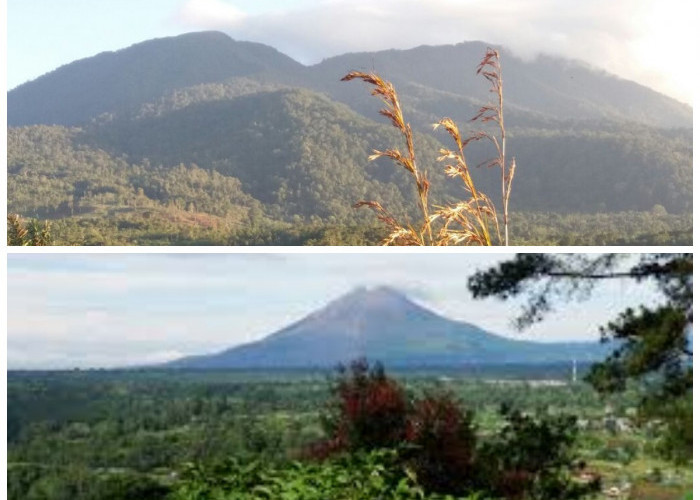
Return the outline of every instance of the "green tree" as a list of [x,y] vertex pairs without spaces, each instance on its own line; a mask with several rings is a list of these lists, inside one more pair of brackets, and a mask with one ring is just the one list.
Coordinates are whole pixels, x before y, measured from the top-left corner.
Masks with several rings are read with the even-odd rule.
[[468,287],[475,298],[497,297],[503,300],[526,295],[526,304],[516,322],[520,329],[542,320],[554,307],[557,299],[586,299],[601,281],[626,279],[638,282],[652,281],[662,293],[664,300],[652,306],[644,304],[622,311],[617,318],[600,328],[603,342],[616,341],[612,354],[604,361],[593,366],[586,380],[603,394],[620,393],[631,380],[645,381],[640,407],[644,416],[660,419],[666,424],[665,438],[661,449],[668,457],[680,462],[692,459],[692,281],[693,261],[692,254],[665,254],[657,253],[632,257],[620,254],[604,254],[600,256],[539,254],[522,254],[485,271],[477,272],[468,279]]
[[50,224],[46,221],[42,226],[37,219],[32,219],[27,222],[23,222],[19,216],[15,214],[9,214],[7,217],[7,246],[48,246],[52,244],[52,238],[50,230]]

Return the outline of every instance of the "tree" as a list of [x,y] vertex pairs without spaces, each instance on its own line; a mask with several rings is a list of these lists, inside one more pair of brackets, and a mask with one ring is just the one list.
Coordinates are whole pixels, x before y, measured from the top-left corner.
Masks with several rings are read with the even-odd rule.
[[475,298],[495,297],[505,300],[526,294],[526,304],[516,322],[520,329],[542,320],[554,307],[554,299],[587,299],[598,283],[608,280],[628,279],[638,282],[650,281],[656,284],[665,299],[661,303],[651,306],[644,304],[622,311],[617,318],[600,328],[602,342],[616,341],[612,354],[604,361],[593,365],[586,379],[600,392],[606,394],[621,392],[631,380],[645,381],[640,407],[645,417],[660,419],[667,425],[661,449],[668,457],[680,462],[692,459],[692,282],[693,261],[692,254],[657,254],[631,256],[619,254],[604,254],[599,256],[538,254],[521,254],[488,270],[475,273],[468,279],[468,287]]
[[50,230],[50,224],[46,221],[42,226],[37,219],[32,219],[24,224],[18,214],[9,214],[7,217],[7,246],[48,246],[52,244],[52,238]]

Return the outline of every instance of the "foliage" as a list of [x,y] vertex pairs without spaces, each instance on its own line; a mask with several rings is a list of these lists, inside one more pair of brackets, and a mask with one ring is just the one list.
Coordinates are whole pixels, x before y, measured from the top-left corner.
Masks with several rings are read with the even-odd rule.
[[[306,68],[266,45],[232,40],[222,33],[202,32],[144,42],[114,53],[105,53],[71,64],[11,91],[8,96],[8,122],[11,126],[40,123],[74,124],[88,121],[101,113],[113,115],[136,109],[146,101],[194,85],[192,93],[203,98],[209,93],[201,91],[204,85],[218,86],[227,84],[233,75],[262,84],[294,84],[332,95],[334,99],[370,114],[375,113],[359,96],[335,84],[336,75],[350,67],[371,66],[403,85],[406,101],[425,123],[431,123],[431,115],[443,116],[455,109],[465,108],[484,97],[478,88],[464,88],[464,68],[454,61],[477,60],[487,47],[484,42],[465,42],[459,44],[341,55]],[[692,127],[692,108],[637,84],[573,61],[544,55],[526,62],[505,48],[502,56],[513,82],[511,123],[554,118],[624,120],[642,123],[657,127]],[[557,90],[543,93],[542,88]]]
[[119,114],[133,112],[172,90],[210,82],[222,81],[232,77],[250,75],[272,69],[294,71],[301,65],[270,47],[252,42],[237,42],[222,33],[208,31],[152,40],[114,52],[104,52],[93,57],[64,65],[41,78],[19,86],[11,92],[8,101],[8,123],[13,126],[46,123],[74,125],[85,123],[97,118],[108,120]]
[[[158,488],[224,483],[216,471],[226,474],[227,463],[236,462],[238,472],[254,461],[272,477],[289,478],[311,444],[327,437],[320,423],[320,411],[329,397],[326,373],[302,371],[265,372],[253,371],[80,370],[60,372],[8,372],[8,454],[8,499],[27,499],[30,489],[34,498],[58,498],[61,490],[73,500],[94,500],[93,492],[124,491],[138,486]],[[557,422],[557,414],[574,414],[591,424],[580,429],[573,451],[588,463],[587,469],[600,472],[605,486],[645,482],[650,468],[659,468],[664,482],[674,482],[688,491],[693,478],[690,466],[677,467],[649,455],[658,443],[653,422],[613,436],[601,426],[609,405],[614,416],[623,416],[635,405],[644,386],[633,383],[625,392],[604,400],[587,384],[567,384],[571,366],[555,366],[505,366],[473,367],[473,371],[413,370],[396,372],[409,404],[416,407],[409,419],[410,427],[430,429],[422,443],[435,445],[421,456],[443,453],[449,468],[455,452],[470,451],[471,462],[478,465],[479,448],[486,457],[485,445],[499,443],[505,448],[518,434],[523,447],[537,441],[518,431],[504,432],[510,424],[500,409],[501,402],[523,411],[542,431],[544,422]],[[428,495],[427,476],[419,472],[420,447],[408,444],[396,446],[401,467],[390,466],[402,479],[412,473]],[[339,452],[330,462],[302,460],[306,472],[330,466],[339,473],[355,474],[352,468],[343,472],[342,465],[365,461],[367,452],[359,452],[357,459]],[[470,414],[468,421],[476,437],[474,447],[460,444],[456,413]],[[603,448],[637,450],[630,461],[595,456]],[[185,480],[181,475],[184,463],[196,463],[201,479]],[[449,403],[442,404],[441,394],[450,394]],[[422,401],[435,401],[418,410]],[[488,486],[488,474],[479,482]],[[486,488],[475,484],[469,491]],[[476,483],[476,467],[470,473]]]
[[[454,61],[479,60],[487,47],[481,43],[340,56],[306,68],[267,46],[231,40],[223,34],[209,32],[156,40],[68,65],[8,93],[8,212],[51,221],[56,244],[222,244],[272,241],[281,244],[364,244],[378,242],[370,213],[350,208],[359,199],[374,199],[399,221],[422,219],[422,209],[414,204],[415,178],[386,167],[387,157],[366,165],[366,154],[373,144],[387,144],[389,150],[397,150],[391,127],[376,123],[376,109],[352,86],[338,84],[336,77],[349,67],[372,67],[396,84],[402,97],[402,116],[422,126],[412,131],[416,163],[429,182],[433,204],[451,208],[464,198],[464,182],[452,183],[441,174],[432,152],[452,150],[451,164],[459,170],[462,160],[479,192],[491,199],[502,198],[508,179],[503,139],[496,130],[501,176],[473,166],[493,164],[490,141],[472,141],[463,159],[452,133],[432,137],[429,125],[484,100],[486,89],[466,84],[464,67]],[[692,108],[645,89],[573,63],[545,57],[525,63],[503,49],[499,54],[513,84],[506,106],[508,117],[508,147],[533,174],[519,178],[517,193],[508,207],[509,243],[547,245],[692,244]],[[454,119],[454,131],[465,127]]]
[[147,475],[121,471],[110,474],[94,474],[81,466],[69,466],[61,468],[45,467],[37,467],[29,465],[14,465],[8,468],[8,488],[7,495],[10,499],[47,500],[73,500],[77,498],[84,500],[125,500],[129,499],[150,500],[161,500],[171,492],[169,487]]
[[324,458],[338,453],[374,450],[390,447],[400,450],[399,457],[414,473],[420,485],[430,492],[458,495],[469,492],[484,491],[496,497],[541,499],[546,500],[579,498],[600,488],[597,482],[577,484],[572,479],[574,459],[573,448],[577,432],[574,417],[561,416],[533,418],[516,411],[504,410],[506,424],[497,435],[478,442],[472,414],[462,409],[452,395],[442,392],[429,392],[423,398],[409,401],[397,382],[387,376],[380,363],[371,368],[365,359],[353,361],[347,371],[342,366],[332,388],[331,413],[325,420],[328,438],[311,448],[311,455]]
[[326,447],[332,449],[353,451],[395,447],[405,440],[408,425],[409,403],[402,389],[397,382],[387,376],[381,364],[376,364],[371,368],[364,358],[351,363],[348,369],[343,366],[339,367],[339,373],[331,390],[332,394],[329,411],[324,419],[324,426],[329,434],[330,440]]
[[[173,495],[173,500],[236,499],[284,499],[325,500],[330,498],[342,500],[449,500],[457,497],[425,493],[412,473],[403,467],[395,450],[375,450],[370,452],[344,455],[323,463],[306,463],[294,462],[282,468],[273,468],[258,462],[243,464],[231,460],[208,471],[192,464],[184,470],[183,476]],[[468,498],[474,500],[482,498],[475,495]]]
[[475,429],[473,425],[473,413],[462,409],[451,393],[437,392],[427,394],[414,403],[406,436],[406,440],[413,445],[405,455],[409,466],[415,471],[420,483],[429,491],[452,493],[460,491],[473,480],[476,442]]
[[[88,245],[359,244],[374,244],[380,234],[369,213],[350,208],[355,201],[371,196],[399,220],[421,216],[410,191],[416,183],[396,169],[386,168],[384,157],[366,166],[366,151],[374,144],[390,144],[395,140],[390,128],[373,122],[324,97],[308,91],[282,89],[254,92],[231,83],[232,88],[206,85],[178,93],[172,100],[159,101],[155,111],[76,128],[37,126],[8,129],[8,212],[51,221],[55,244]],[[689,134],[648,129],[642,126],[576,122],[520,128],[511,125],[508,143],[523,164],[536,165],[537,175],[521,177],[509,212],[511,244],[524,245],[648,245],[692,244],[692,152]],[[414,130],[416,163],[426,167],[434,202],[444,207],[464,197],[463,190],[440,173],[429,152],[454,147]],[[472,168],[473,179],[490,198],[500,196],[501,187],[489,170]],[[471,166],[488,160],[491,155],[479,142],[472,142]],[[270,147],[269,137],[275,137],[275,147]]]
[[554,299],[564,297],[584,298],[590,295],[597,282],[613,279],[627,279],[653,282],[664,296],[664,302],[653,306],[644,305],[623,311],[616,320],[601,328],[602,340],[615,342],[615,350],[604,362],[594,365],[587,379],[601,393],[621,392],[630,380],[644,380],[648,387],[641,401],[642,412],[649,418],[663,418],[668,426],[667,443],[675,443],[671,448],[667,445],[663,448],[677,460],[689,460],[692,456],[692,411],[688,411],[688,403],[692,397],[692,347],[689,337],[692,327],[692,286],[693,254],[647,254],[638,256],[635,262],[621,269],[625,256],[618,254],[605,254],[595,257],[579,255],[521,254],[511,261],[504,262],[493,268],[476,273],[469,278],[469,287],[475,298],[494,296],[505,299],[527,293],[529,299],[517,323],[522,327],[543,319],[544,314],[552,310]]
[[512,241],[519,245],[580,246],[591,245],[635,245],[639,246],[678,245],[692,246],[692,232],[688,228],[692,227],[692,216],[675,216],[671,215],[661,216],[648,212],[603,213],[592,214],[522,213],[514,212],[511,217],[515,222]]
[[[633,485],[629,495],[629,500],[677,500],[681,498],[688,498],[688,496],[682,497],[684,492],[682,488],[678,487],[668,488],[670,487],[647,482],[640,482]],[[692,493],[690,497],[692,500]]]
[[560,415],[538,421],[532,417],[505,407],[501,410],[507,423],[497,434],[484,441],[478,451],[479,457],[477,463],[479,480],[484,482],[483,487],[507,498],[528,498],[544,500],[579,498],[600,489],[600,481],[581,483],[572,481],[571,474],[581,464],[576,464],[575,457],[572,452],[576,436],[576,417]]
[[51,225],[46,220],[42,226],[37,219],[32,219],[24,223],[17,214],[8,214],[7,219],[7,246],[47,246],[52,244]]

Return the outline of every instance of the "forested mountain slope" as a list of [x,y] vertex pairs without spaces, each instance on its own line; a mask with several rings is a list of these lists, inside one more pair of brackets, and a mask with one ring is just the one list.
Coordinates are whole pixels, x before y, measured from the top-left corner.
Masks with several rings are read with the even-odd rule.
[[[249,76],[262,81],[272,81],[324,91],[337,100],[351,104],[354,109],[366,110],[359,91],[337,81],[351,69],[378,72],[395,83],[411,105],[424,114],[437,116],[456,104],[482,102],[487,95],[485,86],[474,76],[474,69],[488,45],[482,42],[466,42],[462,44],[340,55],[307,68],[270,47],[256,43],[236,41],[219,32],[201,32],[143,42],[119,51],[103,53],[65,65],[35,80],[19,86],[8,93],[8,122],[10,126],[33,124],[55,124],[74,125],[104,113],[118,113],[131,110],[172,90],[203,83],[219,82],[231,77]],[[629,120],[654,126],[692,127],[692,108],[633,82],[625,80],[580,62],[542,55],[531,61],[520,60],[504,48],[502,53],[509,108],[534,116],[539,115],[556,118]]]
[[[507,48],[500,51],[505,83],[506,110],[510,115],[509,124],[521,124],[538,118],[573,119],[579,120],[596,119],[632,121],[654,126],[673,127],[692,127],[692,108],[673,99],[633,82],[616,76],[578,61],[542,55],[528,61],[515,57]],[[456,119],[468,117],[467,104],[481,104],[488,96],[488,86],[475,75],[477,64],[482,58],[489,44],[482,42],[466,42],[454,45],[423,46],[408,50],[391,50],[367,53],[353,53],[330,58],[310,68],[304,83],[309,86],[317,85],[337,99],[352,104],[353,109],[364,109],[359,93],[335,83],[332,77],[354,69],[376,72],[395,83],[407,103],[426,117],[452,115]],[[464,116],[457,114],[463,108]]]
[[115,52],[106,52],[65,65],[32,81],[19,86],[8,93],[8,126],[39,124],[77,125],[106,112],[112,114],[133,110],[144,103],[156,99],[167,91],[206,82],[216,82],[230,77],[254,74],[273,68],[284,71],[291,71],[301,65],[270,47],[256,43],[235,41],[219,32],[203,32],[147,41]]
[[[478,41],[450,46],[340,56],[306,68],[271,48],[258,44],[237,42],[220,33],[207,32],[145,42],[123,50],[72,63],[8,92],[8,210],[27,216],[74,221],[90,216],[102,226],[139,225],[167,221],[165,230],[188,226],[221,228],[217,240],[237,228],[258,231],[260,224],[325,224],[366,227],[373,219],[368,210],[352,210],[357,200],[376,199],[402,218],[415,215],[416,201],[410,176],[387,162],[367,162],[372,150],[402,147],[402,138],[377,112],[381,104],[362,84],[338,81],[350,69],[375,69],[398,85],[406,117],[414,126],[419,165],[428,171],[435,205],[464,197],[460,184],[446,178],[436,160],[441,146],[450,140],[447,134],[433,131],[430,124],[443,116],[452,116],[465,131],[476,126],[467,121],[487,98],[486,85],[472,71],[486,46]],[[643,212],[661,216],[668,212],[689,220],[692,212],[692,109],[650,90],[574,62],[543,57],[527,63],[505,52],[503,61],[506,90],[506,124],[509,134],[508,154],[516,155],[519,166],[510,206],[513,213],[548,212],[562,215]],[[474,170],[477,185],[496,200],[500,196],[499,172],[484,168]],[[493,153],[481,146],[469,149],[468,159],[473,167]],[[114,221],[137,212],[139,221]],[[630,240],[650,237],[640,228]],[[29,128],[11,125],[37,123]]]

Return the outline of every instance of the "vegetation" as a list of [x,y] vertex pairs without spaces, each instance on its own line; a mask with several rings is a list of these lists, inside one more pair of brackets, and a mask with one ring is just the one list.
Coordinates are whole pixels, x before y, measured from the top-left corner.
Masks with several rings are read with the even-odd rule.
[[[480,88],[464,86],[465,66],[454,61],[478,61],[488,46],[483,41],[431,47],[423,46],[408,50],[387,50],[370,53],[345,54],[329,58],[314,66],[305,67],[270,47],[260,44],[233,40],[223,33],[203,32],[147,41],[113,53],[103,53],[91,58],[69,64],[43,77],[8,92],[8,125],[59,124],[70,126],[88,122],[103,113],[113,116],[135,110],[163,96],[176,93],[185,88],[224,84],[232,80],[303,87],[324,93],[368,116],[377,113],[362,96],[337,83],[337,78],[351,68],[371,67],[400,86],[409,111],[416,114],[416,123],[430,124],[458,109],[465,109],[484,99]],[[654,127],[692,127],[692,108],[637,84],[574,61],[544,55],[526,62],[507,50],[502,50],[502,57],[513,84],[509,99],[513,109],[509,114],[511,126],[524,119],[605,120],[636,122]]]
[[[196,466],[185,470],[183,480],[172,496],[173,499],[201,500],[215,498],[255,500],[286,498],[301,498],[311,500],[325,500],[330,498],[348,500],[459,500],[454,497],[437,494],[426,494],[409,470],[402,467],[393,450],[378,450],[372,452],[341,456],[335,459],[319,463],[293,462],[284,468],[267,466],[258,462],[244,465],[232,460],[214,469],[201,469]],[[479,499],[475,494],[470,500]]]
[[[359,175],[370,141],[389,142],[392,136],[383,131],[373,139],[348,139],[346,143],[353,159],[352,165],[317,153],[334,150],[331,141],[325,145],[308,144],[318,157],[295,161],[296,178],[307,180],[302,185],[270,174],[258,182],[254,195],[249,194],[253,173],[245,174],[246,184],[237,177],[192,162],[169,167],[146,159],[133,164],[96,146],[87,145],[81,130],[42,126],[8,130],[8,212],[51,221],[55,244],[80,245],[179,244],[297,244],[374,244],[381,239],[381,227],[350,206],[365,193],[382,193],[381,204],[396,213],[411,205],[407,178],[379,163],[365,172],[375,179],[369,182]],[[692,213],[673,214],[671,209],[682,197],[673,197],[675,201],[665,201],[668,210],[659,204],[641,212],[593,213],[524,212],[517,208],[511,211],[511,243],[549,245],[692,244]],[[570,210],[589,202],[578,202],[581,192],[570,193],[565,185],[547,194],[536,194],[540,210],[560,210],[566,198]],[[515,203],[534,194],[531,175],[520,178]],[[613,187],[610,183],[586,191],[623,202],[624,196],[603,190]],[[514,136],[509,141],[519,152],[521,161],[536,161]],[[649,197],[634,188],[628,193],[640,210]],[[202,155],[185,155],[184,149],[167,160],[202,161]],[[440,149],[438,143],[416,139],[419,152]],[[432,190],[438,194],[448,186],[440,176],[433,175]],[[159,128],[155,122],[135,136],[147,137]],[[318,162],[339,167],[331,172],[312,168]],[[180,147],[164,131],[157,142],[170,141],[168,147]],[[689,189],[692,183],[679,180],[678,190]],[[476,179],[488,188],[491,175]],[[358,188],[345,190],[334,178]],[[292,152],[293,136],[281,151]],[[419,163],[430,164],[430,159],[417,153]],[[137,158],[153,156],[145,151],[139,151]],[[576,178],[575,184],[585,186],[586,180]],[[647,182],[643,189],[660,190]],[[640,160],[639,168],[654,160]],[[198,133],[194,130],[187,130],[187,138]],[[330,136],[321,131],[315,137]],[[265,162],[264,154],[255,162]],[[220,146],[211,145],[210,153]]]
[[525,293],[529,295],[527,304],[517,322],[522,328],[542,319],[553,307],[553,302],[557,297],[588,296],[596,283],[606,280],[628,279],[653,282],[664,296],[663,302],[653,306],[641,305],[636,309],[628,308],[601,330],[603,342],[616,342],[614,351],[605,361],[594,365],[588,377],[589,382],[601,393],[620,393],[631,380],[644,380],[646,389],[640,402],[640,415],[648,419],[658,419],[664,425],[665,437],[664,448],[669,458],[682,462],[692,460],[692,386],[693,254],[653,254],[639,256],[637,262],[626,264],[622,254],[607,254],[595,257],[547,254],[524,254],[486,271],[479,272],[469,278],[469,287],[475,298],[494,296],[505,299]]
[[[247,498],[356,498],[433,498],[478,498],[468,493],[448,495],[437,491],[459,489],[487,492],[515,486],[527,487],[535,498],[568,498],[543,490],[569,477],[571,489],[599,477],[604,492],[616,487],[631,499],[658,498],[692,490],[692,469],[688,466],[677,466],[659,457],[663,443],[655,425],[637,420],[633,410],[643,388],[635,383],[614,398],[596,394],[588,385],[568,383],[568,367],[492,367],[479,372],[481,379],[459,372],[397,372],[395,379],[375,369],[346,371],[329,380],[324,373],[300,372],[126,371],[8,372],[8,499]],[[403,435],[412,442],[381,440],[382,450],[362,433],[366,422],[398,414],[395,404],[381,404],[390,395],[401,395],[405,415],[394,422],[409,423]],[[355,445],[328,448],[340,429],[350,422]],[[449,468],[456,484],[445,484],[444,469],[460,459],[468,463],[469,476]],[[341,401],[378,402],[375,407],[364,404],[360,413],[343,411]],[[431,477],[442,479],[440,484],[429,483]],[[501,497],[481,494],[480,500]],[[368,383],[359,391],[358,379]],[[575,426],[567,415],[577,415]],[[542,441],[560,446],[542,447]]]
[[[424,210],[415,204],[416,179],[386,165],[391,160],[383,157],[367,166],[366,157],[373,145],[387,144],[387,151],[398,151],[392,127],[375,121],[376,113],[358,91],[336,80],[349,67],[366,67],[370,56],[343,56],[306,69],[268,47],[231,41],[225,35],[209,33],[162,40],[65,67],[50,76],[14,90],[7,97],[11,126],[8,131],[8,212],[51,222],[56,244],[248,244],[271,241],[281,244],[375,244],[381,237],[381,226],[368,211],[351,209],[356,200],[375,200],[398,222],[418,220],[424,225]],[[503,107],[508,114],[508,149],[528,168],[507,208],[509,244],[687,244],[692,241],[692,130],[681,105],[593,74],[586,70],[539,60],[532,66],[502,53],[513,87]],[[457,169],[469,164],[469,176],[484,199],[503,199],[510,164],[504,150],[498,157],[501,176],[484,167],[494,155],[487,141],[470,141],[468,151],[462,151],[450,133],[435,135],[428,125],[485,100],[477,85],[465,85],[464,68],[453,61],[474,60],[484,52],[482,44],[376,54],[377,70],[394,81],[402,97],[401,119],[422,125],[411,131],[416,167],[430,184],[431,205],[454,208],[465,201],[464,183],[449,182],[433,156],[441,149],[455,154],[445,159]],[[92,78],[80,96],[61,82],[105,72],[120,78]],[[139,57],[152,62],[148,86],[139,76],[144,67],[134,64]],[[457,237],[464,228],[456,220],[446,233]],[[542,93],[545,83],[572,92]],[[486,237],[478,221],[468,231]],[[455,133],[466,125],[442,123]],[[433,231],[439,241],[445,218]],[[503,138],[496,129],[496,144],[503,150]],[[106,88],[92,88],[99,82],[108,82]],[[495,243],[493,228],[485,227]]]
[[[489,167],[498,164],[502,171],[502,196],[504,211],[504,225],[506,245],[508,240],[507,210],[512,178],[515,168],[514,161],[507,174],[505,164],[505,130],[503,124],[503,102],[501,72],[498,52],[489,48],[477,71],[485,75],[492,85],[491,91],[498,94],[500,104],[483,106],[474,120],[480,119],[484,122],[496,121],[501,131],[501,142],[481,131],[463,140],[458,127],[451,118],[443,118],[433,128],[443,127],[455,142],[457,150],[441,149],[438,161],[450,160],[450,164],[446,166],[445,173],[450,177],[458,177],[463,181],[465,190],[469,197],[466,202],[460,202],[443,207],[431,206],[429,202],[430,183],[427,174],[417,166],[412,128],[404,119],[398,96],[392,84],[375,74],[352,72],[343,77],[343,82],[359,78],[373,86],[372,95],[379,95],[387,107],[379,113],[389,118],[393,126],[399,129],[405,140],[406,154],[398,149],[376,150],[369,160],[375,160],[382,157],[389,158],[413,175],[423,219],[418,230],[411,224],[403,225],[377,201],[360,201],[355,207],[368,206],[376,212],[379,220],[385,224],[390,233],[383,241],[384,245],[396,244],[403,245],[450,245],[463,243],[483,245],[491,245],[490,225],[498,226],[498,218],[492,202],[486,195],[476,189],[465,155],[465,148],[469,143],[486,137],[490,138],[498,150],[499,157],[489,162]],[[433,237],[432,225],[437,222],[441,224],[439,231]]]
[[235,42],[224,33],[204,32],[154,40],[147,44],[131,47],[115,52],[105,52],[88,61],[78,61],[62,66],[44,77],[20,86],[10,92],[8,102],[8,126],[20,126],[40,123],[47,124],[80,125],[98,117],[106,118],[119,114],[137,111],[141,105],[152,102],[166,93],[177,89],[249,75],[272,69],[291,71],[298,69],[301,65],[270,47],[250,42]]
[[483,493],[493,497],[545,499],[576,498],[598,490],[598,481],[575,485],[570,474],[574,463],[571,447],[576,437],[575,418],[562,416],[535,419],[504,407],[500,410],[506,425],[498,432],[479,442],[471,411],[462,409],[451,393],[432,391],[417,399],[409,400],[397,382],[386,375],[380,364],[370,369],[366,361],[360,360],[351,364],[348,374],[343,368],[334,386],[335,407],[326,422],[330,438],[314,449],[315,454],[323,456],[340,451],[356,451],[399,447],[399,457],[414,474],[419,484],[431,492],[456,495]]
[[[109,210],[106,214],[93,213],[83,216],[51,220],[51,235],[56,245],[232,245],[236,246],[255,245],[297,246],[304,245],[348,245],[361,246],[376,245],[381,238],[385,228],[374,224],[346,224],[316,222],[296,223],[264,220],[247,226],[229,228],[226,224],[208,224],[217,219],[199,214],[188,214],[171,207],[128,211]],[[617,214],[575,214],[535,213],[525,214],[516,212],[511,215],[514,222],[512,243],[516,245],[686,245],[692,245],[692,215],[673,215],[657,216],[650,212],[628,212]]]
[[47,246],[52,244],[52,239],[50,229],[50,224],[46,222],[42,225],[38,220],[32,220],[23,222],[18,215],[14,214],[7,215],[7,244],[14,246]]

